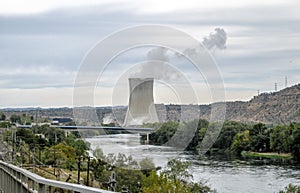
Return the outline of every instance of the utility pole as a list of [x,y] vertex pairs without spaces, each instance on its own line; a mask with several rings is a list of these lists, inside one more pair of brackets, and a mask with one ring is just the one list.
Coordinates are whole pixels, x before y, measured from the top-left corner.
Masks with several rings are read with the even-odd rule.
[[56,149],[54,149],[54,155],[53,153],[54,158],[54,162],[53,166],[54,170],[54,174],[56,177]]
[[288,83],[287,80],[287,76],[285,76],[285,86],[286,88]]
[[13,127],[12,129],[12,149],[13,147],[12,154],[12,160],[13,162],[15,157],[16,151],[15,153],[16,149],[16,145],[15,147],[16,139],[16,131],[13,130]]
[[115,191],[116,185],[116,176],[115,171],[111,171],[111,175],[109,179],[108,186],[109,186],[109,190]]
[[86,186],[89,186],[89,181],[90,167],[90,158],[88,155],[87,169],[87,179]]
[[81,167],[80,169],[81,163],[80,157],[78,157],[78,163],[77,161],[78,167],[78,172],[77,183],[80,184],[80,173]]
[[275,83],[275,92],[277,92],[277,83]]

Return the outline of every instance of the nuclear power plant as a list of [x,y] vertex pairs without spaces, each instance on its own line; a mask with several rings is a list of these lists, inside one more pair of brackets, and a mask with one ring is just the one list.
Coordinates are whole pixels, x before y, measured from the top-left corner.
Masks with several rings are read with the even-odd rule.
[[130,92],[129,101],[128,107],[124,123],[124,126],[136,126],[141,125],[145,123],[150,123],[159,122],[157,114],[154,103],[153,93],[153,89],[154,79],[152,78],[129,78],[129,88]]

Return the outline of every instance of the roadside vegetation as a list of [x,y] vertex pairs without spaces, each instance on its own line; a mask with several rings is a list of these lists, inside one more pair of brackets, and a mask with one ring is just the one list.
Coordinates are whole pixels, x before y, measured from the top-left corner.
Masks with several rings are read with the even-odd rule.
[[[70,182],[83,184],[103,189],[120,192],[145,193],[155,193],[159,192],[163,193],[176,192],[188,193],[192,192],[203,193],[211,193],[216,192],[202,182],[194,182],[193,177],[189,171],[190,163],[174,159],[169,161],[166,168],[157,168],[149,157],[137,162],[132,157],[121,154],[116,155],[112,154],[104,155],[101,149],[97,148],[88,154],[90,148],[90,144],[81,139],[77,132],[66,133],[64,130],[51,127],[48,125],[35,126],[31,128],[23,128],[7,129],[3,136],[5,141],[13,150],[13,154],[8,154],[16,165],[21,166],[47,178]],[[77,176],[79,171],[79,182]]]

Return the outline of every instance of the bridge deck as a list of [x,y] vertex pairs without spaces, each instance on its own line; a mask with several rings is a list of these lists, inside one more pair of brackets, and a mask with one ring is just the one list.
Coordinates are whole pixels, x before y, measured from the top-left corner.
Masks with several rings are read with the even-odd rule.
[[[121,127],[103,126],[75,126],[77,125],[69,126],[61,125],[57,125],[55,126],[51,126],[53,127],[60,128],[66,130],[95,130],[102,129],[106,130],[125,131],[139,133],[150,133],[154,131],[154,128],[147,128],[129,127]],[[19,128],[30,128],[33,126],[31,125],[18,125]]]

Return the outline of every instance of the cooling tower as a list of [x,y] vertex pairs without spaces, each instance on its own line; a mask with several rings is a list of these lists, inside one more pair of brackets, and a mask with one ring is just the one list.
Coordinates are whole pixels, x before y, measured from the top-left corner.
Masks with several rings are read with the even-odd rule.
[[128,108],[124,123],[125,126],[134,126],[141,125],[144,123],[150,123],[159,122],[157,114],[154,103],[153,94],[153,85],[154,81],[153,78],[129,78],[129,83],[130,95]]

